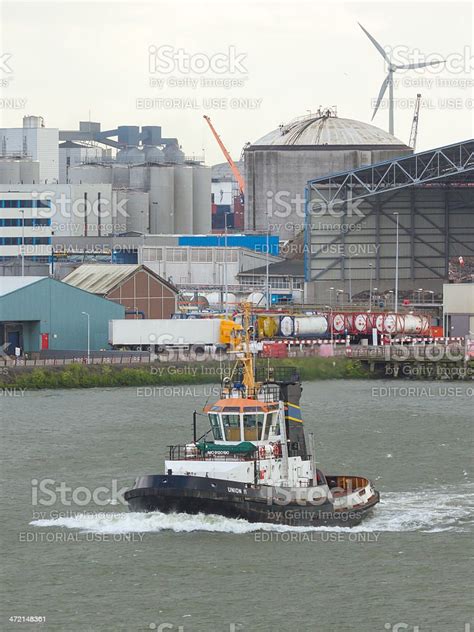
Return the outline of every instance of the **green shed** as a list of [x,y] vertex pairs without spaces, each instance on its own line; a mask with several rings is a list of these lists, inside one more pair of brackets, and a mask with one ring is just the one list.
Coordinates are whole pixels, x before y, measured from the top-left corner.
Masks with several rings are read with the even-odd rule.
[[14,354],[16,346],[28,353],[42,350],[85,351],[87,347],[88,327],[90,326],[90,347],[92,351],[109,348],[108,341],[108,322],[112,319],[122,319],[126,316],[124,306],[91,293],[48,277],[0,277],[0,342],[8,354]]

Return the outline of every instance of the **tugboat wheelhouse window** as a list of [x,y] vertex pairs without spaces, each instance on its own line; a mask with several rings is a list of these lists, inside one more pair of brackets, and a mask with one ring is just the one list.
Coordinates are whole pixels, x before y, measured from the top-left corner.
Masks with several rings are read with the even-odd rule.
[[264,419],[265,415],[258,413],[244,413],[243,417],[244,435],[244,441],[259,441],[263,427]]
[[222,440],[223,436],[221,427],[219,419],[219,415],[215,413],[210,413],[209,415],[211,426],[212,432],[215,440]]
[[[269,432],[271,427],[275,420],[276,423],[277,413],[270,413],[266,415],[266,421],[265,426],[262,433],[261,439],[264,440],[268,440],[269,436]],[[279,432],[275,433],[279,435]]]
[[223,413],[222,418],[225,435],[225,439],[228,441],[241,441],[240,420],[240,414],[229,414]]

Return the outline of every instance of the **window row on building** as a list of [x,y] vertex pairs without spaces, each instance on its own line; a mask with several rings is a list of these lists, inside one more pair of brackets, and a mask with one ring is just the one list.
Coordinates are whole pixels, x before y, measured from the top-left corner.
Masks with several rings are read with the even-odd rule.
[[27,227],[50,226],[51,224],[51,219],[45,218],[25,218],[24,220],[21,218],[0,218],[0,227],[19,227],[23,226]]
[[51,244],[51,238],[47,237],[0,237],[0,246],[11,246],[32,245],[47,245]]
[[51,208],[51,200],[36,200],[32,199],[26,200],[6,199],[0,199],[0,208],[19,208],[17,209],[26,208]]
[[143,247],[143,260],[152,262],[157,261],[180,262],[204,263],[221,262],[238,262],[238,249],[209,248],[183,247],[174,248],[170,247],[165,248],[161,247],[147,247]]

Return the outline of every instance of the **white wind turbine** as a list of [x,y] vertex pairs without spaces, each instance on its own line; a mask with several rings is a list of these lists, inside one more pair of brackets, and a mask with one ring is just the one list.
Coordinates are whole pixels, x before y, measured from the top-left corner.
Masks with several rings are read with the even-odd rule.
[[416,63],[399,65],[393,64],[389,56],[384,49],[366,29],[359,23],[358,24],[385,60],[388,66],[388,73],[382,84],[377,100],[372,117],[373,120],[379,108],[381,102],[386,91],[387,87],[389,87],[389,130],[390,134],[394,135],[394,83],[393,79],[394,73],[398,70],[407,70],[436,65],[444,62],[444,60],[435,60],[427,62]]

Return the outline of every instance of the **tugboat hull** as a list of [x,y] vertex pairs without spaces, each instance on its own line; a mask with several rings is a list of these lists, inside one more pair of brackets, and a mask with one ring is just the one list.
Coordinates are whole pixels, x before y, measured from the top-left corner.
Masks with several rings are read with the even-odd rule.
[[321,504],[298,502],[279,502],[275,500],[281,490],[267,486],[249,486],[242,483],[204,477],[173,475],[153,475],[138,479],[133,489],[127,491],[124,496],[132,512],[148,512],[159,511],[164,513],[213,514],[230,518],[243,519],[253,523],[258,522],[284,525],[313,527],[322,526],[339,526],[352,527],[358,525],[370,512],[379,499],[377,492],[362,505],[349,509],[335,509],[332,503],[327,500]]

